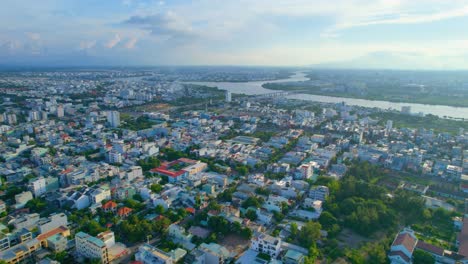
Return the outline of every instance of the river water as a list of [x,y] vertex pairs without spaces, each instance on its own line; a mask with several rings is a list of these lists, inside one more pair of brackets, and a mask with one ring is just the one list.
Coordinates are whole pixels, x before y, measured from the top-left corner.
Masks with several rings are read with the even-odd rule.
[[[468,107],[456,107],[440,105],[431,105],[412,103],[400,103],[385,101],[360,99],[339,97],[305,94],[294,94],[288,96],[286,98],[328,103],[339,103],[343,102],[349,105],[361,106],[364,107],[401,110],[401,106],[411,106],[411,113],[417,113],[432,114],[440,117],[463,118],[468,119]],[[278,90],[271,90],[263,88],[262,85],[266,83],[279,83],[292,82],[307,81],[306,74],[302,72],[297,72],[289,78],[270,81],[233,82],[186,82],[190,83],[212,87],[218,87],[219,89],[231,91],[233,93],[252,95],[257,95],[275,92]]]

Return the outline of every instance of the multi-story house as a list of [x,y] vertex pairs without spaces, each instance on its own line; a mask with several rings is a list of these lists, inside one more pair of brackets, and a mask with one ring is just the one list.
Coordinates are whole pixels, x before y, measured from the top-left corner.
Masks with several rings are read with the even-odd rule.
[[100,239],[83,232],[80,232],[75,235],[76,252],[80,255],[87,258],[96,259],[100,259],[101,263],[105,264],[109,263],[109,256],[108,249],[105,243]]
[[255,251],[262,253],[268,254],[269,255],[273,258],[277,258],[280,252],[281,248],[281,244],[282,242],[280,238],[273,237],[269,235],[262,233],[256,233],[251,240],[251,244],[250,248]]

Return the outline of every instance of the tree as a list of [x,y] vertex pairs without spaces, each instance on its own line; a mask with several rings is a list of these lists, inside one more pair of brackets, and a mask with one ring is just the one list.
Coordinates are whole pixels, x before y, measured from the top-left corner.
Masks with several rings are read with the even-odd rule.
[[239,175],[243,176],[248,175],[246,174],[250,171],[249,170],[246,166],[242,165],[238,166],[234,169],[239,173]]
[[264,201],[262,198],[258,198],[253,196],[251,196],[244,201],[241,206],[244,208],[252,207],[259,208],[260,208]]
[[258,218],[257,217],[256,211],[252,210],[247,210],[246,214],[245,215],[246,217],[252,221],[254,221]]
[[133,195],[132,198],[137,201],[139,202],[143,202],[143,199],[141,195],[137,193]]
[[320,215],[319,222],[322,226],[323,227],[328,230],[329,229],[333,226],[333,225],[338,223],[338,221],[330,212],[326,211]]
[[416,264],[420,264],[433,263],[435,262],[435,258],[429,253],[418,249],[414,251],[413,256],[413,263]]
[[270,190],[267,189],[262,187],[259,187],[255,189],[255,192],[256,194],[268,196],[270,194]]
[[301,228],[301,232],[298,233],[297,238],[301,245],[303,245],[306,247],[311,247],[320,237],[320,233],[321,227],[320,223],[311,221],[309,221]]
[[158,215],[164,214],[165,210],[165,208],[160,204],[158,204],[155,208],[155,210],[156,214],[160,214]]
[[367,261],[369,263],[383,264],[387,263],[387,256],[385,246],[385,244],[381,242],[382,243],[369,243],[362,249],[367,251],[367,256],[368,254]]
[[307,257],[305,259],[304,264],[314,264],[319,256],[320,254],[320,253],[316,245],[316,243],[313,243],[309,248],[309,253]]
[[160,193],[163,188],[160,184],[152,184],[150,187],[151,191],[154,193]]
[[294,222],[293,221],[290,225],[290,229],[291,237],[294,238],[297,236],[298,232],[298,227],[296,223]]
[[30,200],[26,203],[25,207],[30,209],[33,212],[37,212],[37,213],[41,212],[45,209],[47,205],[45,201],[39,198],[35,198],[31,200]]

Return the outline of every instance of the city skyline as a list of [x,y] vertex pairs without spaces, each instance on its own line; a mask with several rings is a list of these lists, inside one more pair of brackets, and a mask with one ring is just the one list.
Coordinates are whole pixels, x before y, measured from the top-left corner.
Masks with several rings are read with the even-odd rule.
[[468,3],[464,1],[341,1],[337,2],[317,1],[261,1],[181,1],[138,1],[134,0],[112,1],[60,1],[48,0],[39,2],[31,1],[5,1],[0,12],[0,64],[18,66],[85,66],[176,65],[227,65],[302,66],[360,68],[429,69],[468,69],[468,36],[463,27],[468,21]]

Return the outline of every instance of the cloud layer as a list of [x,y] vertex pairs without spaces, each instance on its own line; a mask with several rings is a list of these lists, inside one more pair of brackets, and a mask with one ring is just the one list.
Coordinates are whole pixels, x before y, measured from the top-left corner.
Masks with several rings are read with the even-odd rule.
[[[65,61],[80,54],[84,64],[100,64],[125,63],[135,65],[192,64],[287,65],[309,65],[352,60],[381,52],[389,54],[415,54],[410,58],[424,63],[416,67],[437,68],[468,68],[468,60],[464,60],[468,51],[468,32],[464,29],[468,21],[468,2],[459,0],[444,1],[432,0],[257,0],[200,0],[196,1],[182,0],[173,1],[131,0],[113,1],[71,0],[67,1],[45,0],[39,2],[30,0],[20,1],[6,0],[0,9],[0,58],[3,63],[45,63],[49,61]],[[381,58],[381,67],[402,67],[394,62]],[[379,66],[378,60],[372,64]]]

